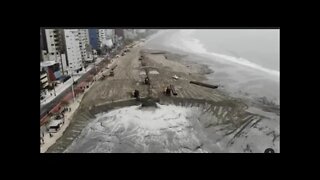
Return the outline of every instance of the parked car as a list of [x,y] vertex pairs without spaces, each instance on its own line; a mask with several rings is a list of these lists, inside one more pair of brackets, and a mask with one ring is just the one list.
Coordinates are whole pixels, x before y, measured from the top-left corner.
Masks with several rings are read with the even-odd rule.
[[58,131],[64,123],[63,119],[58,119],[60,120],[51,120],[47,127],[48,128],[48,132],[53,133],[58,132]]

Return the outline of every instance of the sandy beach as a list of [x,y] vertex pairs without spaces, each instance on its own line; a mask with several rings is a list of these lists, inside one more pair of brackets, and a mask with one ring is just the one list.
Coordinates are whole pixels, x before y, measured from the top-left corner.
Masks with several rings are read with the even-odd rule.
[[[280,152],[279,144],[280,140],[280,107],[245,96],[231,95],[221,87],[213,89],[190,84],[190,81],[208,82],[214,84],[218,82],[211,82],[207,75],[216,73],[221,67],[228,70],[229,66],[220,64],[213,68],[201,63],[205,61],[205,58],[184,52],[153,49],[145,47],[143,43],[138,43],[135,47],[131,48],[130,52],[114,61],[117,66],[112,77],[108,77],[104,80],[98,81],[85,93],[78,108],[71,118],[69,126],[65,130],[63,134],[47,151],[48,153],[65,152],[171,152],[262,152],[267,148],[272,147],[276,152]],[[164,95],[163,90],[170,84],[174,84],[178,95],[168,97]],[[141,104],[145,101],[152,101],[158,106],[147,109],[141,108]],[[139,102],[130,95],[135,90],[139,90],[141,99]],[[148,73],[150,80],[150,85],[144,85],[144,79]],[[199,63],[193,62],[196,57]],[[176,75],[178,79],[171,78]],[[223,76],[222,71],[218,76]],[[229,71],[225,71],[226,77]],[[139,60],[142,55],[143,59]]]

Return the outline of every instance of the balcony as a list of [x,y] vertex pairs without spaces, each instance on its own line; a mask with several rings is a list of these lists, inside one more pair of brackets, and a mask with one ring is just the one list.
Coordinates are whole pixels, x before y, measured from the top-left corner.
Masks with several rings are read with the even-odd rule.
[[44,82],[46,83],[41,83],[41,85],[44,89],[45,88],[48,86],[48,82]]
[[39,81],[43,84],[48,82],[48,79],[46,78],[42,79]]
[[46,78],[47,76],[47,74],[45,73],[41,74],[40,75],[40,79]]

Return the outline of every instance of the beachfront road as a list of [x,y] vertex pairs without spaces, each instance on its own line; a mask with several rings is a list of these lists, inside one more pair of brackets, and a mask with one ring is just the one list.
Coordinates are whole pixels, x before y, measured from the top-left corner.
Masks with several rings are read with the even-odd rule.
[[[49,111],[60,101],[61,101],[62,98],[70,92],[72,91],[72,89],[71,85],[63,91],[59,94],[58,94],[56,98],[55,98],[50,102],[40,107],[40,119]],[[86,72],[77,80],[77,84],[78,84],[85,80],[90,74],[90,72],[94,71],[95,70],[93,67],[92,69]]]

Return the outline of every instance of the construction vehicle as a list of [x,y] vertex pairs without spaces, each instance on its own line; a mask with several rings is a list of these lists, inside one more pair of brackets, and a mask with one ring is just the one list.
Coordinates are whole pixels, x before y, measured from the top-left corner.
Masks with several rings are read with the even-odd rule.
[[170,89],[171,87],[172,94],[176,96],[177,95],[174,85],[170,84]]
[[132,96],[136,98],[139,98],[139,91],[138,90],[134,90],[132,93]]
[[171,89],[169,85],[167,88],[166,86],[164,93],[166,94],[164,95],[171,96]]
[[147,76],[145,79],[145,84],[150,85],[150,80]]
[[101,75],[103,76],[98,80],[102,80],[101,81],[105,79],[105,75]]
[[110,75],[108,76],[114,76],[114,71],[110,71]]

